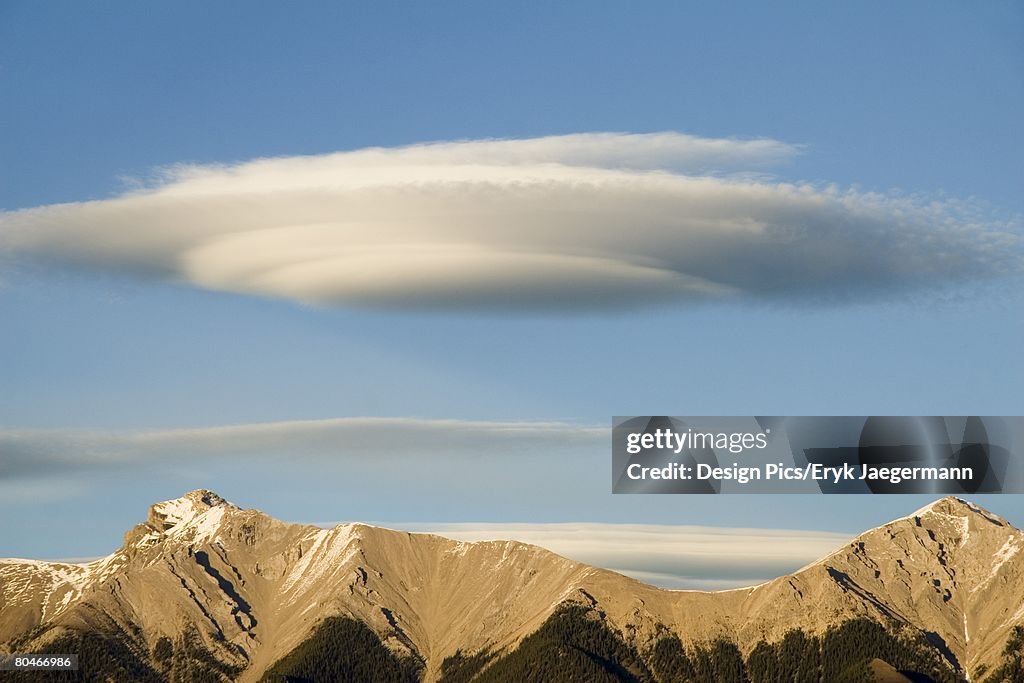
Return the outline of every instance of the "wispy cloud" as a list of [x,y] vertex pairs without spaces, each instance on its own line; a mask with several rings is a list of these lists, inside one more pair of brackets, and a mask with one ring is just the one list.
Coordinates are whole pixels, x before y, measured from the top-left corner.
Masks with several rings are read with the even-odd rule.
[[13,254],[188,283],[206,289],[289,299],[317,305],[395,308],[571,311],[748,297],[794,299],[876,295],[911,287],[932,287],[1021,272],[1020,226],[1003,224],[954,202],[932,203],[894,196],[771,181],[756,174],[800,150],[779,141],[699,138],[675,133],[636,135],[603,133],[516,140],[463,141],[253,161],[234,165],[182,166],[163,171],[151,186],[105,200],[47,206],[0,214],[0,245]]
[[169,460],[185,463],[213,458],[250,457],[322,458],[411,457],[442,454],[451,457],[476,457],[529,453],[537,450],[606,444],[608,428],[557,422],[512,422],[420,419],[412,418],[338,418],[321,420],[258,423],[194,429],[108,432],[77,430],[0,430],[0,479],[49,474],[71,468],[114,466],[121,468]]
[[411,531],[429,532],[463,541],[515,540],[540,546],[574,560],[610,569],[662,587],[714,590],[753,585],[793,571],[826,555],[851,539],[847,535],[822,531],[642,524],[564,523],[409,523],[388,525]]

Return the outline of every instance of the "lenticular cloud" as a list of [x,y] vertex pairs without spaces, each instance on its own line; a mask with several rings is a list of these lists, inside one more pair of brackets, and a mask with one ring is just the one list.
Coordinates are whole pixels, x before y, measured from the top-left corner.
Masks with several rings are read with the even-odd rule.
[[551,310],[560,311],[636,307],[658,302],[691,302],[743,298],[799,299],[872,296],[1020,273],[1022,240],[1018,229],[956,207],[890,196],[765,180],[760,171],[798,152],[798,148],[773,140],[706,139],[673,133],[638,135],[604,133],[511,140],[462,141],[260,160],[232,165],[175,167],[164,171],[153,186],[105,200],[45,206],[0,214],[0,246],[16,255],[184,282],[206,289],[281,298],[317,305],[417,309]]

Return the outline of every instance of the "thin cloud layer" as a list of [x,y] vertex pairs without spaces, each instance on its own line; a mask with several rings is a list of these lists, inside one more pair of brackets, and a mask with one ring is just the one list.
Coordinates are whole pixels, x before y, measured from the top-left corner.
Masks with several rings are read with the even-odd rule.
[[642,581],[668,588],[714,590],[753,585],[794,571],[828,554],[850,540],[847,535],[820,531],[644,524],[568,523],[410,523],[397,525],[404,530],[433,533],[462,541],[515,540],[540,546],[574,560],[614,570]]
[[0,479],[50,474],[58,470],[112,466],[121,467],[150,464],[167,458],[186,462],[225,457],[353,458],[437,455],[456,457],[523,454],[548,449],[586,447],[606,444],[607,428],[559,422],[509,422],[396,418],[336,418],[320,420],[275,422],[174,430],[106,432],[75,430],[0,430]]
[[925,203],[905,198],[765,180],[756,173],[797,153],[798,148],[773,140],[704,139],[675,133],[640,135],[602,133],[515,140],[465,141],[253,161],[234,165],[176,167],[164,172],[153,186],[105,200],[45,206],[0,214],[0,244],[13,254],[188,283],[204,289],[288,299],[315,305],[411,309],[555,310],[560,311],[633,307],[654,303],[750,298],[794,299],[875,296],[914,287],[932,288],[1022,272],[1020,228],[1000,223],[954,203]]

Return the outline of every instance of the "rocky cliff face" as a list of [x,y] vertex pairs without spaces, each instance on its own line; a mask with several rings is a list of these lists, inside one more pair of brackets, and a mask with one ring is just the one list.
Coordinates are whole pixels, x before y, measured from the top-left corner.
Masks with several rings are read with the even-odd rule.
[[367,625],[392,652],[417,661],[425,681],[440,679],[442,661],[456,653],[507,652],[540,627],[562,603],[592,605],[611,628],[640,651],[648,649],[667,631],[689,646],[727,637],[746,655],[759,641],[777,642],[793,627],[814,635],[858,616],[925,635],[954,671],[963,676],[996,663],[1013,626],[1024,622],[1024,536],[1007,522],[967,502],[947,497],[909,516],[868,531],[830,555],[797,572],[754,587],[713,593],[663,590],[517,542],[470,543],[355,524],[328,529],[283,523],[255,510],[241,509],[206,490],[152,506],[146,521],[126,533],[124,546],[106,558],[84,565],[0,559],[0,651],[37,651],[69,634],[106,633],[158,676],[173,678],[174,657],[203,656],[223,677],[252,681],[310,637],[326,617],[345,616]]

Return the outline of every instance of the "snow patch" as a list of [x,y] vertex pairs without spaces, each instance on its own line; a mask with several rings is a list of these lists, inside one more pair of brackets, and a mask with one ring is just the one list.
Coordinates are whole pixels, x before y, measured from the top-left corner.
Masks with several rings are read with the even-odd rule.
[[116,552],[112,554],[85,565],[87,569],[90,583],[101,582],[113,574],[124,564],[125,560],[121,553]]
[[920,508],[908,516],[900,519],[911,519],[915,517],[920,517],[934,512],[934,508],[945,499],[939,499],[928,504]]
[[970,537],[969,518],[965,516],[952,515],[947,513],[930,510],[929,514],[940,517],[944,519],[955,526],[960,540],[958,547],[962,547],[966,544]]
[[972,590],[972,593],[979,590],[988,584],[994,579],[1001,568],[1018,553],[1019,549],[1016,538],[1011,536],[993,556],[993,564],[987,577]]
[[[201,518],[215,519],[219,522],[226,508],[235,508],[231,504],[213,492],[204,490],[200,490],[191,492],[180,498],[155,504],[151,508],[151,521],[154,516],[164,528],[160,530],[172,536],[184,527],[196,524]],[[204,538],[216,532],[207,525],[203,527]],[[207,517],[213,512],[214,517]]]
[[[352,525],[345,525],[330,529],[315,531],[313,543],[289,572],[282,586],[282,592],[294,591],[298,593],[310,585],[315,585],[326,575],[335,571],[355,556],[358,550],[354,541],[360,538]],[[292,596],[293,602],[296,596]]]
[[774,581],[770,580],[753,585],[722,589],[709,590],[676,588],[660,589],[667,592],[676,593],[687,593],[710,594],[714,594],[736,592],[753,592]]
[[1004,622],[1003,626],[1015,624],[1019,622],[1024,616],[1024,603],[1022,603],[1017,610],[1013,616],[1005,622]]
[[186,497],[167,501],[153,505],[153,511],[167,522],[169,526],[175,526],[188,521],[195,517],[197,513],[194,502]]
[[75,592],[70,590],[65,592],[64,596],[61,601],[56,608],[55,614],[59,614],[63,612],[70,604]]
[[444,552],[445,555],[452,555],[462,557],[466,555],[473,546],[472,543],[461,541],[456,541],[451,547],[447,548]]
[[196,531],[194,537],[196,541],[206,540],[215,536],[219,529],[224,516],[225,510],[223,507],[215,507],[208,510],[195,519],[192,525]]
[[946,513],[939,512],[934,508],[943,503],[952,500],[969,509],[980,514],[986,514],[975,506],[962,499],[954,497],[945,497],[934,501],[920,508],[909,515],[895,519],[879,528],[883,528],[896,522],[912,520],[917,517],[923,517],[930,514],[940,514],[946,516],[953,516]]
[[[48,612],[51,608],[55,611],[49,615],[50,618],[64,611],[81,593],[90,577],[90,572],[87,567],[81,565],[12,558],[0,560],[0,576],[5,580],[0,583],[0,595],[6,605],[40,604],[42,620],[48,618]],[[61,597],[59,603],[55,598],[59,593]]]

